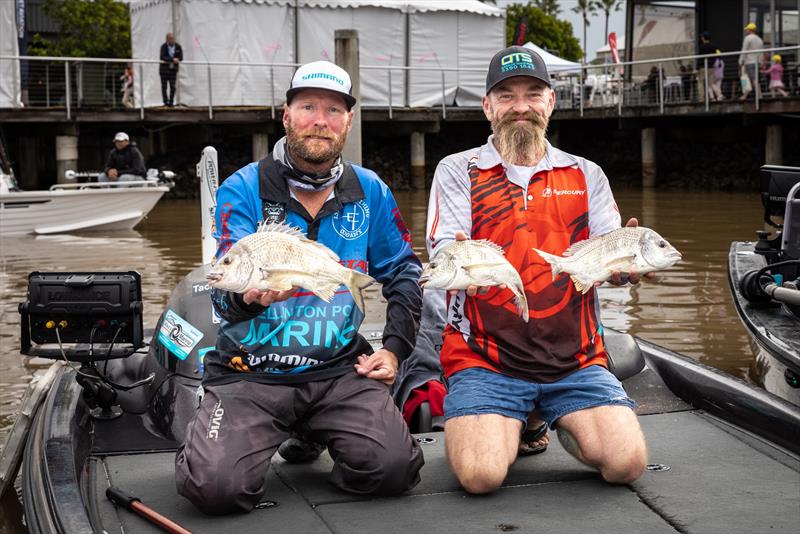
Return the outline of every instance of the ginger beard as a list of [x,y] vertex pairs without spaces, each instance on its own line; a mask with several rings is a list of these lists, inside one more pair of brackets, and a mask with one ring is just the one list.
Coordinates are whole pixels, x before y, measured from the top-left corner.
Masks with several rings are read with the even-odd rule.
[[288,149],[292,156],[313,164],[321,164],[337,158],[341,153],[346,140],[347,127],[342,134],[338,135],[328,129],[317,128],[312,126],[302,132],[294,127],[290,116],[285,127]]
[[[503,115],[495,118],[490,122],[494,136],[493,141],[499,153],[504,160],[514,165],[531,165],[544,155],[546,148],[546,134],[549,118],[531,111],[520,113],[508,111]],[[519,122],[518,119],[526,119]]]

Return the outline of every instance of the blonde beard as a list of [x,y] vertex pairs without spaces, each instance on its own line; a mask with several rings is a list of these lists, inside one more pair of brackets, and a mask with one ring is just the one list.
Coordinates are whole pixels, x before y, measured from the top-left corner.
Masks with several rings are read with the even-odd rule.
[[[305,132],[298,132],[294,127],[290,119],[286,126],[287,147],[290,153],[294,157],[302,160],[313,165],[318,165],[329,161],[338,157],[341,153],[346,141],[346,131],[341,135],[337,135],[329,130],[320,130],[316,128],[312,128]],[[327,137],[333,142],[326,148],[310,146],[305,145],[303,136],[307,134],[316,135]]]
[[[548,123],[548,119],[532,112],[521,114],[509,112],[498,119],[493,120],[491,124],[494,135],[493,140],[495,147],[505,162],[516,165],[533,166],[537,164],[545,154],[546,148],[546,131]],[[526,118],[529,122],[520,123],[514,122],[519,117]]]

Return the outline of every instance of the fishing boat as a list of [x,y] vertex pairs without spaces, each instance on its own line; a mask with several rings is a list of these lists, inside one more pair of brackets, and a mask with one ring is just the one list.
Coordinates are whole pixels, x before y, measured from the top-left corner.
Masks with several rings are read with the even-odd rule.
[[730,288],[737,311],[750,337],[756,356],[749,375],[756,383],[800,407],[800,168],[776,166],[763,166],[762,171],[762,198],[765,227],[773,231],[759,230],[756,241],[732,242],[729,254],[729,276]]
[[0,158],[0,235],[34,234],[39,235],[88,231],[130,230],[143,219],[172,185],[169,180],[174,174],[169,171],[147,173],[149,178],[140,181],[99,183],[94,182],[57,184],[44,191],[23,191],[18,188],[11,167]]
[[[137,273],[30,273],[28,298],[21,306],[21,353],[71,361],[55,370],[53,385],[33,419],[22,464],[22,486],[26,526],[31,533],[156,532],[151,522],[171,521],[173,532],[369,533],[446,532],[582,532],[591,530],[624,533],[794,532],[800,521],[796,498],[800,489],[800,409],[768,392],[651,343],[608,329],[604,334],[613,370],[637,404],[637,411],[648,442],[650,464],[641,479],[626,487],[606,484],[597,472],[574,460],[554,438],[545,454],[518,458],[502,488],[488,496],[472,496],[463,491],[447,466],[442,433],[419,427],[411,428],[426,457],[419,485],[402,496],[381,498],[343,493],[325,482],[333,462],[326,453],[308,464],[286,463],[277,453],[269,470],[265,465],[266,493],[251,514],[206,517],[175,491],[174,454],[197,407],[196,391],[203,373],[203,354],[213,346],[218,324],[210,304],[204,264],[187,275],[174,290],[151,336],[142,329],[140,280]],[[366,337],[380,344],[381,327],[361,328]],[[216,187],[210,183],[201,197],[204,212],[214,209],[205,203]],[[197,167],[215,169],[208,159]]]

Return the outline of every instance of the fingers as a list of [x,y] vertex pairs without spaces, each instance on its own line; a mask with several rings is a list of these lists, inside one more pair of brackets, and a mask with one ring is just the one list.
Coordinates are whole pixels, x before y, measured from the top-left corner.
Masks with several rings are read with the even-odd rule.
[[461,231],[456,231],[455,236],[456,241],[461,241],[468,240],[469,238],[465,232]]
[[268,290],[264,291],[256,289],[249,290],[243,294],[243,300],[247,305],[257,301],[262,306],[268,306],[273,303],[287,300],[292,297],[297,290],[297,286],[291,289],[283,291]]
[[394,383],[397,371],[396,360],[394,356],[389,356],[384,351],[380,350],[372,355],[362,355],[357,358],[357,362],[354,367],[358,375],[383,382],[389,385]]
[[635,218],[630,218],[626,224],[626,227],[637,227],[639,223],[638,224],[638,219],[634,217]]

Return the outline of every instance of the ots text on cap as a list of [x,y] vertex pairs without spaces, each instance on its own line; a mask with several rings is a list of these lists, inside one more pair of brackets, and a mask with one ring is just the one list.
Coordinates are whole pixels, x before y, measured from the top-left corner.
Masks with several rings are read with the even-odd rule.
[[520,46],[512,46],[497,53],[491,60],[486,80],[486,95],[497,85],[508,78],[519,76],[526,76],[539,79],[550,87],[551,83],[545,63],[537,53],[530,49]]

